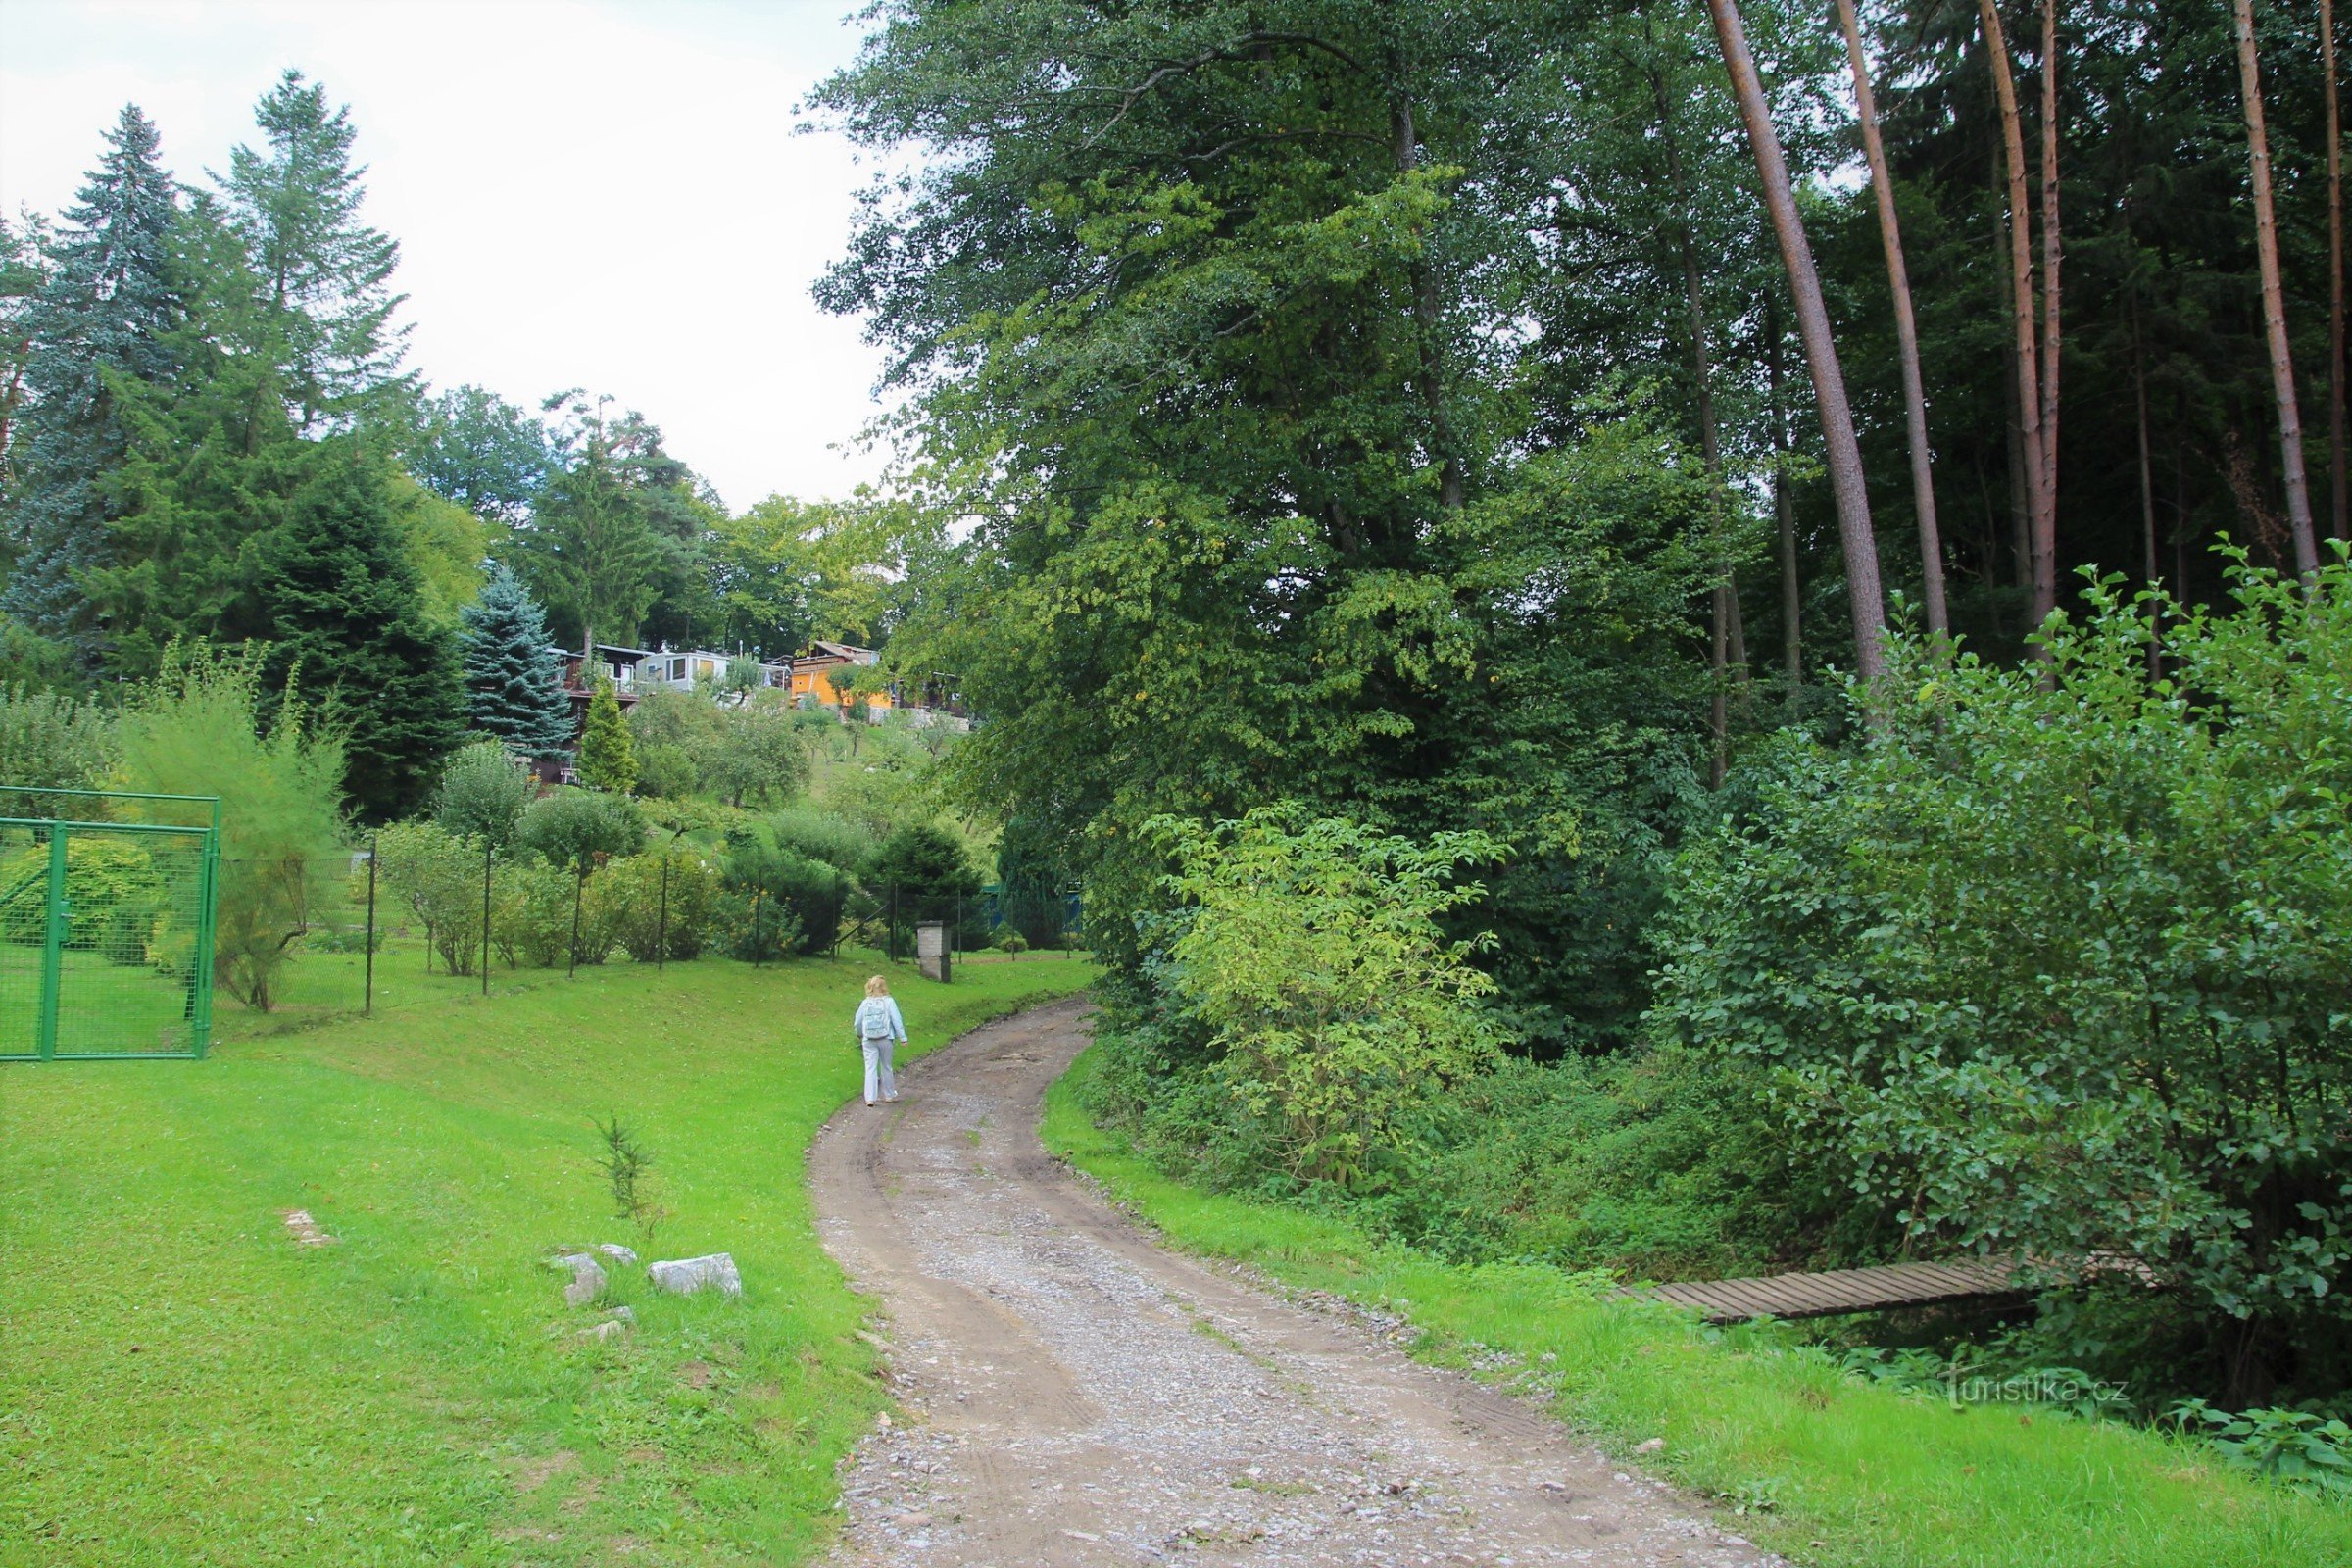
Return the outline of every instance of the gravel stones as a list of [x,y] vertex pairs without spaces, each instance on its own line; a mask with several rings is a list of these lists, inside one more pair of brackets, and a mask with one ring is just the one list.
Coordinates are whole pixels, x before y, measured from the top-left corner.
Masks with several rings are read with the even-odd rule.
[[681,1295],[689,1295],[712,1287],[729,1296],[741,1296],[743,1287],[737,1266],[729,1253],[718,1252],[693,1258],[656,1261],[648,1265],[648,1278],[660,1289]]
[[1337,1303],[1322,1311],[1280,1298],[1247,1276],[1160,1250],[1039,1150],[1033,1127],[1040,1093],[1084,1041],[1080,1008],[1062,1004],[984,1027],[920,1064],[924,1092],[898,1123],[839,1117],[814,1149],[811,1171],[822,1236],[853,1276],[890,1314],[892,1387],[910,1418],[876,1421],[842,1473],[847,1530],[837,1562],[866,1568],[1093,1568],[1189,1560],[1278,1568],[1408,1568],[1422,1564],[1604,1565],[1608,1568],[1758,1568],[1774,1560],[1709,1522],[1700,1506],[1648,1477],[1619,1473],[1549,1415],[1469,1379],[1414,1363],[1396,1342],[1411,1333]]

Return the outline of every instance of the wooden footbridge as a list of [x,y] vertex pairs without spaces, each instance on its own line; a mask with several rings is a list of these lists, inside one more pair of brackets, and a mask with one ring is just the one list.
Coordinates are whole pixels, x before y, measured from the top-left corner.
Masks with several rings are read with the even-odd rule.
[[2016,1295],[2015,1264],[2007,1259],[1972,1259],[1937,1263],[1919,1262],[1842,1270],[1667,1284],[1626,1293],[1696,1308],[1706,1322],[1724,1324],[1763,1317],[1797,1318],[1928,1305],[1977,1298]]

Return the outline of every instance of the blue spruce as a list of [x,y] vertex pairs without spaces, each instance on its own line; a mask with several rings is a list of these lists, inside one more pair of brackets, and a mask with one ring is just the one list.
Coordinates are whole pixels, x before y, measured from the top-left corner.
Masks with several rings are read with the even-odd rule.
[[158,161],[159,133],[135,105],[128,105],[107,136],[108,150],[90,175],[52,249],[52,277],[27,315],[28,351],[19,478],[9,499],[7,524],[17,550],[16,565],[0,601],[0,609],[32,630],[95,657],[100,635],[82,580],[105,564],[112,512],[105,480],[122,464],[127,443],[110,378],[164,382],[174,372],[167,336],[180,317],[180,303],[171,275],[171,240],[178,213],[174,183]]
[[561,684],[559,655],[553,650],[541,609],[505,564],[494,565],[477,602],[462,611],[465,683],[473,727],[533,758],[555,758],[567,752],[572,744],[573,709]]

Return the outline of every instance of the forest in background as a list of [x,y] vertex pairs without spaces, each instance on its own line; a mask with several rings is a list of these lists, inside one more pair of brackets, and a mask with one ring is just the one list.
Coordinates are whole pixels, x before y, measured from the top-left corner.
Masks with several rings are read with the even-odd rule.
[[[2200,1396],[2313,1428],[2341,1396],[2351,1184],[2351,670],[2341,564],[2340,262],[2331,260],[2331,72],[2308,15],[2252,4],[1870,7],[1853,19],[1784,5],[900,3],[810,111],[894,162],[819,298],[867,321],[905,405],[906,501],[958,546],[923,562],[895,651],[913,667],[953,669],[985,724],[947,765],[967,800],[993,802],[1087,880],[1090,933],[1114,969],[1095,1110],[1195,1176],[1349,1213],[1439,1251],[1682,1275],[1984,1250],[2047,1263],[2037,1312],[1931,1339],[1936,1353],[2115,1377],[2143,1414]],[[1913,316],[1926,442],[1914,444],[1897,320]],[[1855,64],[1875,96],[1886,182],[1868,178]],[[1894,289],[1878,192],[1888,193],[1909,285]]]
[[[944,811],[928,782],[962,720],[877,705],[880,670],[857,664],[821,693],[781,690],[756,661],[788,660],[817,637],[885,644],[906,611],[915,528],[886,502],[806,503],[778,494],[731,514],[642,414],[573,389],[525,408],[470,384],[436,393],[407,363],[396,241],[368,224],[357,128],[322,87],[289,69],[256,106],[257,139],[194,181],[173,174],[159,131],[134,104],[121,111],[73,208],[0,224],[0,773],[11,817],[52,815],[55,788],[217,796],[223,805],[216,985],[246,1011],[302,1021],[367,1004],[358,952],[386,937],[374,906],[446,976],[600,963],[615,951],[654,964],[719,951],[758,962],[861,942],[896,950],[944,907],[962,947],[1067,946],[1063,896],[1014,841],[1000,858],[998,816]],[[185,980],[186,940],[155,906],[164,890],[146,857],[76,844],[69,858],[70,948],[122,973]],[[654,641],[719,653],[688,687],[641,680],[623,697],[598,659],[567,677],[560,650]],[[45,834],[19,824],[6,852],[21,873],[47,854]],[[38,945],[46,927],[36,903],[9,939]],[[83,811],[149,810],[139,804],[83,802]]]
[[879,505],[806,504],[778,494],[731,514],[644,415],[573,388],[522,407],[477,385],[435,391],[406,363],[396,240],[368,225],[356,127],[321,86],[291,71],[256,104],[256,140],[233,150],[225,172],[183,179],[168,163],[162,133],[134,105],[123,108],[74,208],[0,221],[0,680],[93,694],[156,675],[173,642],[266,646],[265,687],[298,682],[346,732],[350,801],[368,820],[418,809],[468,721],[458,663],[460,619],[494,561],[514,569],[562,644],[660,642],[786,658],[818,636],[878,643],[899,614],[897,551],[913,535]]

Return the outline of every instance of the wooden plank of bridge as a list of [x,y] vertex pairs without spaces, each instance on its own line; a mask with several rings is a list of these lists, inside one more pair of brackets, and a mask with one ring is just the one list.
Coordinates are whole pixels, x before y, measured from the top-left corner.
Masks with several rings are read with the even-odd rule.
[[1795,1318],[1931,1304],[1978,1297],[2011,1294],[2014,1264],[2004,1259],[1977,1259],[1936,1263],[1910,1263],[1853,1269],[1662,1285],[1635,1294],[1694,1307],[1708,1323],[1731,1323],[1765,1316]]

